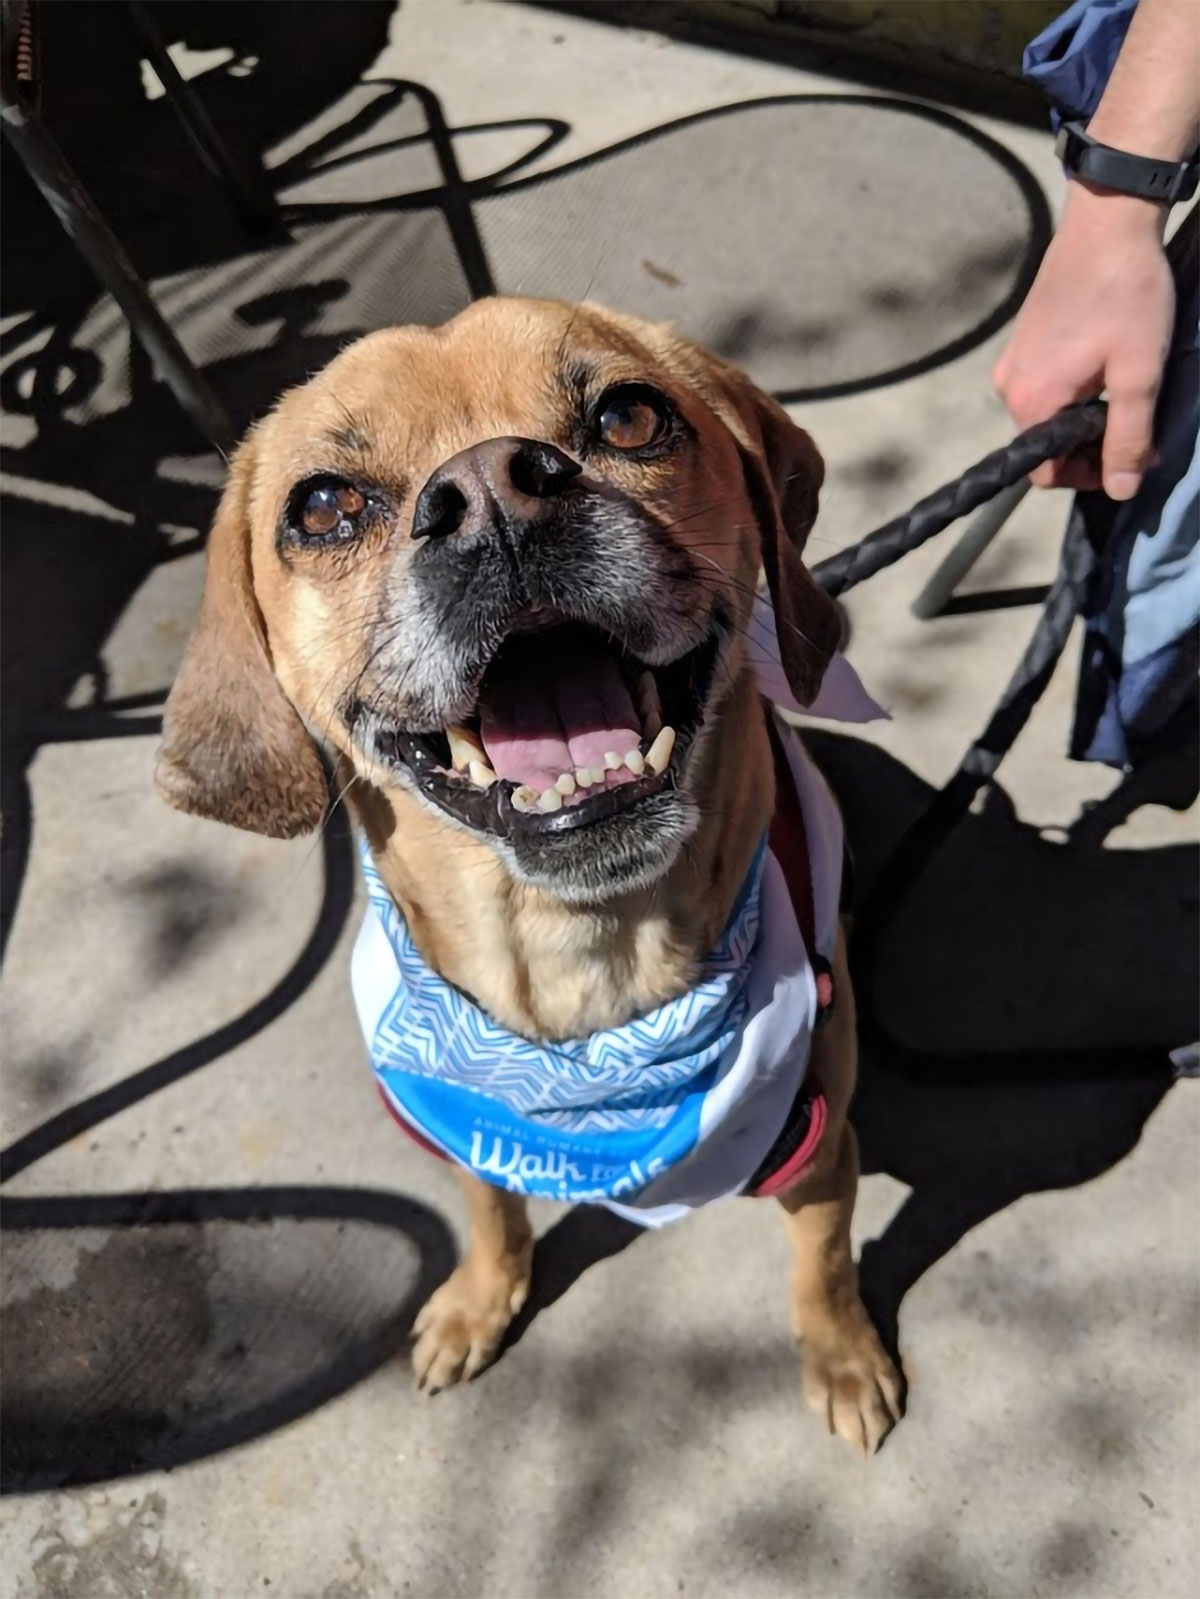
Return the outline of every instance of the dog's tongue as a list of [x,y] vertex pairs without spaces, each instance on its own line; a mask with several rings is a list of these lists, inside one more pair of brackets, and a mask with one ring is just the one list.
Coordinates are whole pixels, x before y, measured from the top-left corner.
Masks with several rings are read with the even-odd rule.
[[490,673],[480,701],[481,737],[490,764],[499,777],[541,792],[553,786],[560,775],[583,767],[605,769],[605,755],[612,751],[620,757],[640,747],[640,722],[623,682],[615,655],[597,640],[575,629],[520,638],[510,643]]

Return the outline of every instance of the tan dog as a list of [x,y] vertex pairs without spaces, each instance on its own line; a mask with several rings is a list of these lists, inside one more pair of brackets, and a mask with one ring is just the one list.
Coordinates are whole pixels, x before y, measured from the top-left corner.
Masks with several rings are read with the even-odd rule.
[[[395,328],[361,339],[306,385],[288,393],[239,449],[212,533],[205,600],[167,710],[158,784],[176,807],[281,838],[319,827],[329,799],[318,744],[339,771],[384,880],[426,962],[508,1028],[531,1039],[575,1038],[618,1025],[684,992],[725,924],[773,807],[774,775],[764,720],[743,640],[759,570],[765,567],[787,675],[800,702],[811,702],[839,638],[838,617],[799,559],[816,510],[823,465],[809,437],[739,373],[667,331],[589,306],[500,299],[478,303],[441,328]],[[796,1256],[791,1319],[803,1346],[806,1397],[834,1432],[872,1451],[899,1415],[899,1383],[859,1300],[848,1235],[857,1179],[857,1144],[846,1115],[856,1072],[855,1025],[844,947],[834,961],[839,1005],[812,1049],[830,1117],[814,1166],[781,1201]],[[463,1174],[472,1227],[467,1258],[419,1316],[414,1361],[419,1378],[435,1389],[471,1375],[493,1355],[528,1290],[533,1245],[523,1198]],[[544,758],[507,701],[524,672],[612,671],[600,658],[600,632],[640,664],[639,705],[650,748],[612,777],[579,761],[570,806],[533,783],[504,781]]]

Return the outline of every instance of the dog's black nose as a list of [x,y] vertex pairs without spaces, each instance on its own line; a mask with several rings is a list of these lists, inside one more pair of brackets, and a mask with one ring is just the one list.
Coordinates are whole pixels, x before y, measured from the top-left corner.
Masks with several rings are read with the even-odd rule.
[[551,444],[514,437],[492,439],[463,450],[439,467],[427,480],[416,502],[411,532],[414,539],[443,537],[464,530],[481,529],[494,523],[498,514],[508,523],[533,521],[545,512],[548,502],[558,498],[582,470],[580,464]]

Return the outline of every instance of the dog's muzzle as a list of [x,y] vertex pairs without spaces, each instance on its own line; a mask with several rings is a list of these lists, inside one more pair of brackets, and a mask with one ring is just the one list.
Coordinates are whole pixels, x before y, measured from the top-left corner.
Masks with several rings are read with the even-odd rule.
[[383,694],[363,696],[346,713],[361,746],[373,760],[404,768],[425,797],[471,828],[505,838],[562,835],[620,816],[676,785],[705,710],[722,639],[709,588],[698,583],[690,562],[643,507],[585,479],[583,466],[552,444],[507,436],[486,441],[456,454],[429,477],[416,500],[411,536],[419,545],[409,577],[430,616],[428,658],[405,667],[410,681],[424,673],[431,690],[451,682],[453,707],[426,719],[389,713]]

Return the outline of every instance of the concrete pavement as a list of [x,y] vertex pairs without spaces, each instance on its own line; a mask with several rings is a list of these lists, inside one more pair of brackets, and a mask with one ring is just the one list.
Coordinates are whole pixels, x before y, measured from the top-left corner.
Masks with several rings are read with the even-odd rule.
[[[400,1138],[376,1102],[350,1003],[347,964],[358,910],[342,921],[343,849],[324,912],[336,949],[272,1022],[189,1074],[176,1053],[257,1003],[301,955],[323,904],[322,848],[309,840],[281,846],[170,813],[151,793],[153,737],[46,745],[32,764],[33,844],[4,974],[4,1142],[159,1060],[175,1058],[178,1081],[83,1130],[11,1181],[12,1199],[68,1196],[76,1206],[12,1208],[4,1245],[7,1456],[40,1485],[60,1470],[102,1480],[13,1495],[2,1506],[4,1588],[22,1599],[375,1599],[379,1596],[914,1599],[1191,1595],[1197,1581],[1197,1092],[1155,1076],[973,1077],[961,1063],[978,1048],[1146,1047],[1194,1030],[1195,815],[1148,805],[1088,847],[1063,843],[1082,806],[1110,793],[1117,777],[1064,759],[1073,684],[1068,658],[1001,775],[1001,793],[965,826],[900,923],[875,997],[888,1031],[941,1066],[914,1080],[898,1073],[884,1038],[867,1054],[860,1119],[867,1170],[855,1224],[875,1305],[898,1320],[910,1414],[873,1463],[855,1461],[804,1412],[786,1323],[784,1234],[766,1207],[730,1203],[665,1234],[638,1237],[540,1205],[539,1310],[493,1371],[430,1402],[415,1393],[396,1346],[419,1289],[445,1269],[461,1214],[451,1174]],[[543,164],[555,165],[676,117],[745,98],[836,89],[828,80],[528,9],[470,0],[408,0],[373,73],[428,83],[456,125],[559,116],[571,132]],[[931,547],[850,597],[851,657],[895,720],[823,741],[868,872],[925,794],[952,770],[1019,656],[1035,613],[1013,608],[919,624],[907,610],[940,554]],[[1003,333],[909,380],[796,408],[830,463],[813,558],[847,543],[1005,439],[1009,426],[987,382]],[[102,644],[109,697],[139,695],[169,680],[200,590],[197,554],[154,568]],[[1067,502],[1032,495],[970,582],[977,589],[1050,578]],[[996,137],[1058,198],[1049,138],[989,122]],[[150,1226],[93,1196],[182,1192]],[[463,140],[467,173],[492,169],[503,133]],[[122,1457],[145,1468],[113,1478]]]

